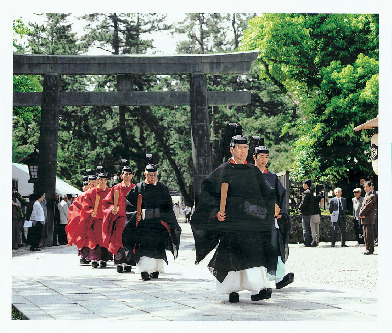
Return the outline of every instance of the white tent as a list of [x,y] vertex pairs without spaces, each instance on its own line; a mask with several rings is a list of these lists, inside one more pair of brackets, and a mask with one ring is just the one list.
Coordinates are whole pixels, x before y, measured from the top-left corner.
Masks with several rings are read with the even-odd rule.
[[[30,178],[28,168],[28,166],[23,164],[12,163],[12,179],[18,181],[18,189],[19,193],[23,196],[27,196],[33,193],[33,183],[27,183]],[[75,194],[79,195],[83,192],[56,177],[56,188],[55,192],[62,195],[67,194]]]

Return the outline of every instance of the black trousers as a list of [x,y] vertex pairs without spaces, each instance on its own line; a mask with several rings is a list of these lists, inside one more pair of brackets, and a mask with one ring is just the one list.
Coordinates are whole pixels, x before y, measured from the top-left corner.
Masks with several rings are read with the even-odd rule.
[[312,239],[311,234],[310,219],[310,215],[302,215],[302,223],[303,233],[304,245],[306,246],[310,246],[311,244]]
[[38,221],[35,225],[29,228],[28,233],[28,241],[31,246],[32,249],[38,248],[40,242],[43,225],[42,223]]
[[58,242],[62,245],[64,245],[68,243],[67,239],[67,235],[65,230],[66,224],[59,224],[58,227]]
[[339,227],[341,235],[341,244],[342,246],[345,245],[346,235],[346,221],[344,216],[343,215],[339,215],[338,217],[338,221],[336,222],[332,222],[331,229],[331,244],[334,246],[337,238],[337,231],[338,227]]

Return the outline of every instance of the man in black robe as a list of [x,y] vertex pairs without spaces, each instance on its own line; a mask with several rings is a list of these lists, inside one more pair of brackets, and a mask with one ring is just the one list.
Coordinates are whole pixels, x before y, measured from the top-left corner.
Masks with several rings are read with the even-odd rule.
[[[142,280],[146,281],[152,278],[158,278],[159,273],[164,271],[164,263],[168,264],[166,254],[166,250],[170,250],[173,254],[175,260],[178,255],[178,251],[180,240],[181,229],[177,221],[174,213],[172,200],[167,187],[156,179],[158,173],[156,164],[148,164],[145,170],[145,181],[139,183],[130,191],[126,197],[128,201],[127,208],[127,216],[130,220],[124,230],[125,235],[131,235],[125,239],[123,244],[127,248],[133,248],[134,254],[134,259],[141,273]],[[138,198],[141,193],[141,201],[142,215],[137,213]],[[129,212],[136,212],[136,214],[129,214]]]
[[[239,302],[239,297],[238,291],[247,290],[252,292],[251,300],[256,301],[270,298],[272,293],[267,275],[267,270],[275,270],[277,262],[277,251],[272,245],[271,240],[274,221],[274,200],[272,190],[265,181],[263,175],[254,165],[246,163],[249,148],[246,137],[237,135],[232,138],[230,145],[231,159],[218,167],[202,182],[200,200],[192,217],[191,224],[195,241],[196,253],[196,264],[203,260],[207,254],[216,247],[214,255],[208,265],[210,270],[217,280],[217,291],[221,294],[229,294],[229,302]],[[227,199],[224,212],[220,207],[222,183],[228,183]]]
[[269,279],[275,281],[276,287],[277,289],[281,289],[294,281],[294,273],[289,273],[285,275],[285,263],[288,257],[289,251],[288,244],[291,227],[291,219],[286,206],[286,190],[280,181],[277,175],[266,168],[266,166],[269,160],[269,151],[267,147],[263,146],[259,146],[255,148],[254,156],[255,164],[263,174],[266,181],[273,190],[275,197],[275,201],[277,209],[275,212],[275,223],[272,234],[272,242],[278,251],[278,258],[277,269],[268,272]]

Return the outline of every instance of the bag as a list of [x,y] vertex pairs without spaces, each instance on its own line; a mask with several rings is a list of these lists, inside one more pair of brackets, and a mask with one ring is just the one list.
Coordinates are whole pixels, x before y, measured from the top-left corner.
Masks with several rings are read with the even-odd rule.
[[331,215],[331,222],[336,222],[338,221],[338,217],[339,215],[338,211],[333,211]]
[[27,228],[32,227],[32,221],[26,220],[24,222],[24,226],[22,227]]

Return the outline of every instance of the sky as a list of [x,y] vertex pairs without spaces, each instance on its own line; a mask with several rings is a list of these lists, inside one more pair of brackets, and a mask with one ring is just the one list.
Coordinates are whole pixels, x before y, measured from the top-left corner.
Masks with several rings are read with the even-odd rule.
[[[153,39],[154,50],[149,50],[148,54],[154,53],[160,55],[171,55],[176,53],[176,42],[181,40],[185,38],[178,35],[173,35],[168,31],[158,31],[160,32],[151,33],[147,38]],[[13,19],[21,18],[24,23],[26,24],[30,22],[35,23],[42,24],[45,20],[44,16],[31,13],[16,13]],[[71,12],[72,15],[68,17],[69,23],[72,23],[72,30],[80,36],[84,33],[83,28],[85,21],[77,19],[76,17],[81,15],[80,13],[75,15]],[[182,21],[185,17],[185,13],[180,12],[176,13],[168,13],[166,21],[167,24],[174,24]],[[111,54],[101,49],[95,48],[90,48],[88,52],[89,55],[100,55]]]

